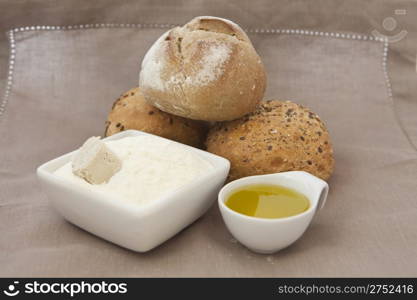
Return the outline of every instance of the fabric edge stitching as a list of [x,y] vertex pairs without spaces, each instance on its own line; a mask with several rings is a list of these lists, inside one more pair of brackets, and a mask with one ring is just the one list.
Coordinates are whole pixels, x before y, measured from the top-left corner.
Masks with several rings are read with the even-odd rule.
[[[30,26],[14,28],[8,31],[7,34],[9,42],[9,53],[8,70],[4,95],[0,103],[0,118],[4,115],[13,84],[13,74],[16,56],[15,33],[19,32],[34,31],[64,31],[86,29],[120,28],[130,28],[149,29],[158,28],[156,29],[171,28],[179,25],[177,24],[125,24],[103,23],[99,23],[95,24],[88,24],[61,26]],[[258,34],[276,34],[299,35],[324,37],[355,40],[382,42],[383,44],[383,53],[382,66],[389,100],[393,102],[392,90],[387,67],[388,49],[388,39],[360,34],[352,34],[344,33],[294,29],[270,29],[256,28],[254,29],[248,28],[244,30],[249,33]]]
[[14,72],[13,74],[15,59],[16,48],[15,44],[14,33],[13,31],[9,31],[7,35],[9,42],[9,52],[8,69],[6,78],[6,82],[4,94],[1,102],[0,103],[0,117],[2,116],[6,109],[7,104],[9,96],[11,92],[13,82],[13,78]]

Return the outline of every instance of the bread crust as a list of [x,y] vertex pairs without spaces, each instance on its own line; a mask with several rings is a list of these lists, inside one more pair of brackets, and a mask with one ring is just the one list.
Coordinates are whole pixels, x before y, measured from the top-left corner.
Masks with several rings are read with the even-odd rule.
[[139,130],[160,136],[186,144],[196,147],[201,147],[205,138],[207,132],[206,125],[201,122],[187,119],[166,113],[148,104],[144,99],[138,87],[136,87],[123,94],[115,102],[106,122],[105,136],[109,136],[124,130],[133,129]]
[[263,97],[266,86],[266,76],[264,67],[260,58],[246,34],[239,26],[228,20],[212,17],[197,17],[182,27],[176,27],[167,32],[158,39],[145,56],[142,65],[139,83],[143,94],[147,102],[166,112],[191,119],[210,121],[217,121],[232,120],[240,117],[255,109]]
[[301,105],[288,101],[269,100],[264,102],[253,112],[240,119],[234,121],[219,123],[212,127],[206,139],[207,150],[230,160],[231,164],[231,170],[229,174],[229,180],[233,180],[247,176],[297,170],[305,171],[326,180],[332,175],[334,164],[333,151],[329,134],[324,124],[317,115]]

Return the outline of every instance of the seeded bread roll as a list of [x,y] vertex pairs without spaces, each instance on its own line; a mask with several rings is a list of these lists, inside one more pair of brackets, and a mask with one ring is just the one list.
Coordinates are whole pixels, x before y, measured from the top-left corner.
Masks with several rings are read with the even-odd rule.
[[167,138],[176,141],[196,147],[201,147],[205,138],[207,132],[205,125],[201,122],[186,119],[163,112],[147,103],[140,92],[139,88],[134,88],[125,93],[115,102],[106,122],[105,136],[109,136],[124,130],[133,129],[139,130]]
[[297,170],[306,171],[327,181],[332,173],[334,165],[333,151],[331,146],[329,134],[324,124],[317,115],[300,105],[288,101],[284,102],[273,100],[264,102],[252,113],[240,119],[229,122],[219,123],[210,130],[206,142],[207,150],[230,160],[231,164],[231,170],[229,174],[229,180],[233,180],[247,176]]
[[143,60],[140,75],[139,85],[147,102],[166,112],[192,119],[210,121],[220,121],[236,119],[254,110],[263,97],[266,85],[266,77],[264,67],[250,40],[243,30],[236,24],[228,20],[214,17],[198,17],[181,27],[173,28],[161,36],[148,51]]

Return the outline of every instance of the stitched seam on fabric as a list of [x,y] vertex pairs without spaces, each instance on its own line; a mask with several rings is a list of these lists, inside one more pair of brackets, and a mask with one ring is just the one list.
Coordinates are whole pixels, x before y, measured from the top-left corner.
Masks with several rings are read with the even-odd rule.
[[383,45],[383,49],[382,66],[385,79],[385,84],[386,82],[388,100],[389,100],[392,107],[394,118],[400,128],[401,131],[405,137],[412,148],[417,152],[417,146],[409,135],[405,128],[403,123],[395,107],[395,102],[393,97],[392,88],[388,71],[388,51],[389,47],[388,40],[385,40]]
[[[121,28],[155,29],[171,28],[180,25],[178,24],[126,24],[104,23],[99,23],[97,24],[88,24],[61,26],[30,26],[15,28],[11,30],[7,33],[10,47],[9,58],[9,66],[4,95],[0,103],[0,118],[4,115],[13,84],[13,74],[16,57],[16,47],[14,34],[18,32],[35,31],[64,31],[86,29]],[[383,61],[382,65],[389,99],[393,102],[392,91],[387,69],[388,43],[387,39],[359,34],[353,34],[343,33],[293,29],[262,29],[264,28],[254,29],[248,28],[244,30],[249,33],[258,34],[277,34],[300,35],[324,37],[343,39],[380,42],[384,43],[383,57]],[[413,147],[413,148],[417,150],[404,130],[398,117],[396,117],[402,130]]]
[[10,95],[13,81],[13,77],[14,73],[13,74],[15,59],[16,46],[15,44],[14,33],[13,31],[9,31],[7,35],[9,42],[9,52],[8,69],[6,79],[6,84],[4,94],[1,102],[0,103],[0,119],[4,112],[5,112],[9,96]]

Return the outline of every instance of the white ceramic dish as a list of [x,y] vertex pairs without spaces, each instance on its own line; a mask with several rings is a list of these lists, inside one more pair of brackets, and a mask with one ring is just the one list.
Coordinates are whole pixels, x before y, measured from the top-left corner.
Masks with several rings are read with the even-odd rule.
[[[316,212],[323,207],[327,197],[328,191],[328,184],[324,181],[306,172],[300,171],[293,171],[280,173],[247,177],[233,181],[223,187],[219,193],[218,200],[220,210],[225,223],[230,232],[239,242],[255,252],[262,253],[272,253],[282,249],[290,245],[300,238],[307,228]],[[241,187],[254,184],[272,184],[284,186],[295,190],[305,195],[310,200],[310,205],[309,209],[302,213],[290,217],[271,219],[260,218],[247,216],[234,211],[227,207],[225,202],[232,192]]]
[[[37,170],[37,174],[50,201],[59,213],[68,221],[102,238],[129,249],[140,252],[145,252],[159,245],[170,238],[204,214],[214,201],[228,174],[230,166],[229,161],[223,158],[187,145],[179,144],[192,151],[211,163],[214,168],[201,177],[166,196],[150,203],[145,206],[136,205],[100,195],[89,190],[69,183],[64,179],[56,176],[53,172],[68,162],[75,151],[52,160],[40,166]],[[144,132],[133,130],[127,130],[104,139],[113,140],[129,136],[150,135]]]

